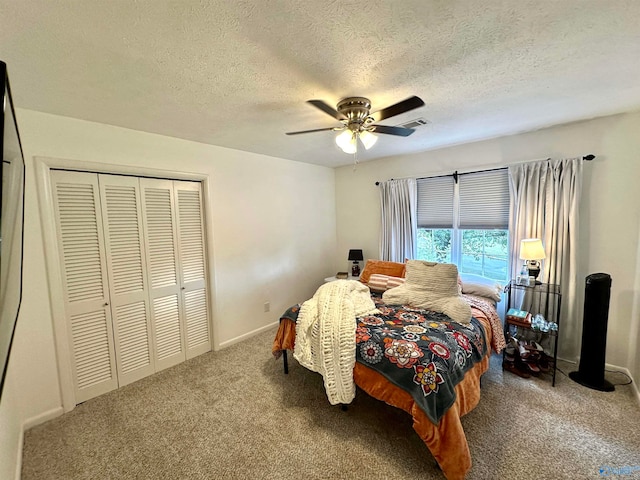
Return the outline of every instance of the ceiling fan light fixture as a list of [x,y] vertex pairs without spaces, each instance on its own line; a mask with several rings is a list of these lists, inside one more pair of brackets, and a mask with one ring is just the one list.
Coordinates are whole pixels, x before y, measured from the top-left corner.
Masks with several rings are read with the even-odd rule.
[[341,148],[343,152],[348,154],[352,154],[356,153],[357,149],[357,143],[356,134],[350,130],[346,129],[336,136],[335,140],[337,145]]
[[372,133],[366,130],[364,130],[359,133],[359,137],[365,148],[367,150],[374,146],[378,139],[378,137]]

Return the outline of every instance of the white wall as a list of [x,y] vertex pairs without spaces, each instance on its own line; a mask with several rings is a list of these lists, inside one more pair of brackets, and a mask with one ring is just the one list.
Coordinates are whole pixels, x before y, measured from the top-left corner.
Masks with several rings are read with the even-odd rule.
[[[17,110],[17,118],[27,166],[24,283],[26,287],[11,358],[9,377],[0,408],[1,431],[0,478],[12,478],[16,467],[16,425],[33,424],[60,413],[61,404],[37,193],[34,175],[34,155],[102,163],[209,174],[213,187],[212,213],[213,221],[213,258],[211,274],[215,276],[213,313],[217,328],[216,346],[229,344],[252,332],[276,323],[281,313],[289,306],[312,295],[322,279],[337,271],[331,260],[335,253],[335,178],[333,169],[218,147],[26,110]],[[264,313],[264,304],[269,301],[272,311]]]
[[[636,354],[638,343],[639,308],[632,312],[640,297],[637,266],[640,219],[638,214],[640,202],[640,112],[613,116],[544,129],[539,131],[410,155],[400,156],[359,164],[355,171],[349,166],[336,169],[336,193],[338,245],[336,262],[340,262],[347,248],[364,248],[365,258],[378,258],[380,215],[378,189],[373,183],[393,178],[416,177],[504,166],[511,163],[548,158],[566,158],[592,153],[598,157],[593,161],[585,163],[580,232],[581,237],[580,272],[577,282],[584,289],[584,277],[590,273],[605,272],[613,276],[607,342],[607,363],[630,369],[636,379],[640,379],[640,368]],[[560,349],[567,355],[579,355],[580,338],[568,338]]]
[[10,361],[4,386],[2,397],[0,403],[0,478],[5,479],[13,479],[16,475],[16,467],[19,463],[22,450],[22,420],[20,416],[20,405],[17,395],[17,391],[15,377],[17,369],[13,367],[16,362]]

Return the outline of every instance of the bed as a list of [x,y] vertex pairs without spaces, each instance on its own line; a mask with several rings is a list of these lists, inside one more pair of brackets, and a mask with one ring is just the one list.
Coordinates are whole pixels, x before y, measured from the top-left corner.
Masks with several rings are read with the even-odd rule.
[[[471,307],[473,317],[468,325],[457,323],[442,313],[400,305],[386,305],[379,293],[373,293],[372,298],[380,313],[356,318],[356,361],[353,371],[353,378],[356,385],[373,397],[403,410],[412,416],[414,429],[429,449],[448,479],[463,479],[471,467],[471,456],[460,419],[477,405],[480,399],[480,377],[489,367],[491,351],[499,352],[504,346],[502,326],[493,301],[474,295],[460,295]],[[294,350],[296,335],[296,321],[301,305],[296,305],[283,313],[271,352],[277,358],[284,356],[285,371],[287,367],[287,350]]]

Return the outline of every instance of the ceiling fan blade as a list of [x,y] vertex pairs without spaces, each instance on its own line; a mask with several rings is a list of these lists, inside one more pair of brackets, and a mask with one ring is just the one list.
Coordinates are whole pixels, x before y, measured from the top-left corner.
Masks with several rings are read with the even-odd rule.
[[331,107],[321,100],[310,100],[306,103],[309,103],[328,114],[334,118],[338,120],[346,120],[347,117],[333,108]]
[[378,111],[373,113],[371,116],[373,117],[375,121],[380,121],[409,111],[420,107],[425,105],[422,99],[416,96],[412,96],[402,101]]
[[388,134],[406,137],[414,133],[416,131],[413,129],[405,128],[401,127],[380,125],[372,125],[374,134],[375,133]]
[[332,127],[328,128],[324,128],[308,130],[303,131],[287,132],[286,135],[293,135],[309,133],[322,131],[326,131],[335,130],[335,127]]

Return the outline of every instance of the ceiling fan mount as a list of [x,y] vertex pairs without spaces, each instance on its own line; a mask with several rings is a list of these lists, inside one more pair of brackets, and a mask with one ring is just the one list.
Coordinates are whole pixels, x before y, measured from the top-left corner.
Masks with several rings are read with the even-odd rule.
[[364,97],[349,97],[340,101],[337,105],[337,111],[346,117],[346,119],[342,121],[346,128],[353,131],[362,131],[365,127],[366,123],[372,124],[375,120],[370,115],[371,104],[370,100]]

